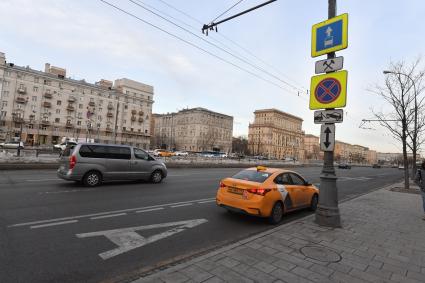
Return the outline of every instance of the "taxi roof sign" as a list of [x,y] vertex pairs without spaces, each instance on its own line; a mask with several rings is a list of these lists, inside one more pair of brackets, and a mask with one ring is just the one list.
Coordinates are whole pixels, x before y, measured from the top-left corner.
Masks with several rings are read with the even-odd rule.
[[320,109],[341,108],[346,106],[347,80],[348,72],[344,70],[344,71],[335,72],[314,76],[311,78],[310,93],[310,101],[309,108],[312,110]]
[[315,57],[347,48],[348,44],[348,13],[343,14],[316,24],[312,26],[311,56]]
[[267,167],[263,166],[258,166],[256,167],[257,171],[263,171],[267,170]]

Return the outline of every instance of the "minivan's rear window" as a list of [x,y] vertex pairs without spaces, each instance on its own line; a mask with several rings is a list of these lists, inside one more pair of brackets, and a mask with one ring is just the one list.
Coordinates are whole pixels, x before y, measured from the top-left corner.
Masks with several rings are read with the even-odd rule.
[[129,148],[123,147],[106,146],[96,145],[82,145],[79,151],[79,153],[82,157],[95,158],[119,159],[130,159],[131,157],[131,153]]
[[272,175],[271,173],[264,172],[253,170],[244,170],[231,177],[237,179],[245,180],[254,182],[263,183],[266,179]]
[[71,144],[73,145],[68,144],[62,153],[61,156],[67,157],[71,155],[76,145]]

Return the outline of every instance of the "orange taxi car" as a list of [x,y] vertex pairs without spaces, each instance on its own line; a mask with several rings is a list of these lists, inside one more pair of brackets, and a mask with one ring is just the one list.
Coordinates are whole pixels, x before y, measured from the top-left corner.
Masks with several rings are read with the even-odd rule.
[[319,195],[319,190],[313,185],[309,183],[297,173],[289,170],[259,166],[241,171],[232,177],[221,180],[219,188],[217,192],[216,201],[217,205],[229,210],[262,217],[267,217],[272,224],[276,224],[280,222],[284,213],[294,210],[305,208],[309,208],[314,211],[317,207]]

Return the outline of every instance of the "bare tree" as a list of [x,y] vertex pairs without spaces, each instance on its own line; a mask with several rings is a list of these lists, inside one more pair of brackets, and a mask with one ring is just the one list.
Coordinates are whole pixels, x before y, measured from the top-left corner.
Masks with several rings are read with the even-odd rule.
[[424,130],[423,115],[420,110],[424,108],[424,99],[419,96],[422,89],[421,84],[424,73],[416,71],[420,60],[417,60],[413,65],[407,66],[405,62],[391,63],[389,70],[383,72],[387,74],[384,86],[377,85],[370,91],[376,94],[385,100],[393,109],[389,112],[377,111],[372,110],[373,114],[380,124],[388,130],[395,139],[401,141],[403,153],[404,175],[405,189],[409,188],[408,154],[407,153],[408,148],[412,151],[415,161],[420,144],[424,141],[422,140]]

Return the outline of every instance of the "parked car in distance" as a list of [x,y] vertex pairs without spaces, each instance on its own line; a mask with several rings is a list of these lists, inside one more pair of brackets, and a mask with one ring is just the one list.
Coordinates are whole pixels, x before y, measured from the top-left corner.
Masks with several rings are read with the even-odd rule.
[[400,165],[399,164],[398,169],[403,170],[404,170],[404,166],[403,165]]
[[182,151],[175,151],[174,154],[176,156],[188,156],[189,155],[188,152]]
[[62,155],[60,161],[60,166],[57,172],[57,176],[65,180],[80,182],[87,186],[93,187],[99,185],[104,181],[125,180],[149,180],[153,183],[160,183],[167,175],[167,169],[164,163],[152,157],[144,150],[124,145],[85,143],[81,143],[74,146],[67,146]]
[[351,169],[351,165],[346,163],[340,163],[338,166],[339,169]]
[[73,146],[77,145],[77,142],[71,141],[67,141],[59,144],[56,144],[52,147],[57,150],[64,151],[67,146],[70,145],[75,145]]
[[373,168],[381,168],[381,165],[377,164],[373,164],[372,167]]
[[154,152],[154,156],[161,157],[169,157],[174,156],[174,153],[170,151],[163,149],[155,149]]
[[9,149],[18,149],[18,146],[20,149],[24,149],[24,144],[21,140],[21,142],[17,141],[8,141],[10,142],[6,142],[0,143],[0,148]]

